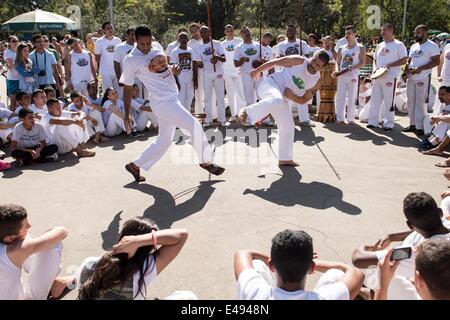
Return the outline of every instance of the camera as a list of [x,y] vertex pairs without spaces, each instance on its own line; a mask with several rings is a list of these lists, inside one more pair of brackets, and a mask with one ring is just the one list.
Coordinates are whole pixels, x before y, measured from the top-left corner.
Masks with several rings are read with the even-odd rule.
[[39,77],[43,77],[46,76],[46,71],[44,70],[40,70],[38,74]]
[[397,261],[411,258],[412,252],[412,248],[410,247],[396,247],[395,249],[394,247],[391,257],[390,261]]

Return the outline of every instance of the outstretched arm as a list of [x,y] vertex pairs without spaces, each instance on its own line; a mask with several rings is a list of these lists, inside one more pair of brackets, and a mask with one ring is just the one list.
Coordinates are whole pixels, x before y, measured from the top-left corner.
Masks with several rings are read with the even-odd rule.
[[269,70],[277,66],[286,67],[290,67],[303,64],[305,60],[305,58],[300,56],[301,55],[291,55],[293,56],[288,56],[275,59],[270,61],[263,64],[257,68],[251,71],[250,75],[251,75],[253,79],[258,79],[261,73],[267,70]]

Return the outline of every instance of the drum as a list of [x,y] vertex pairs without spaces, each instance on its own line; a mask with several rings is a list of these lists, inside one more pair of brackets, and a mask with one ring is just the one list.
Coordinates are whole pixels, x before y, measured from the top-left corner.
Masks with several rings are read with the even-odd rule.
[[381,67],[383,68],[379,68],[374,71],[371,76],[371,80],[373,80],[377,79],[381,77],[388,72],[389,69],[385,67]]
[[320,71],[321,75],[320,98],[320,102],[318,114],[318,121],[323,123],[332,122],[336,121],[335,106],[335,102],[334,102],[337,86],[337,79],[332,77],[332,73],[336,70],[336,62],[331,62]]

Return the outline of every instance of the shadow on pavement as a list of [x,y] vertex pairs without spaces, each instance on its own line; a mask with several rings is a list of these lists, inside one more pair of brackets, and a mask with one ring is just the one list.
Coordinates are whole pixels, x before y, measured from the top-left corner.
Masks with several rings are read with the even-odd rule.
[[302,177],[295,167],[280,167],[283,174],[281,178],[272,183],[270,187],[258,190],[246,189],[242,194],[252,194],[270,202],[283,206],[289,207],[297,205],[318,209],[327,209],[333,207],[342,212],[351,215],[357,215],[361,214],[361,209],[354,205],[343,200],[343,193],[340,189],[328,184],[320,182],[302,183],[301,180]]
[[119,234],[121,217],[119,216],[124,212],[122,211],[121,211],[116,214],[106,230],[101,233],[102,239],[103,240],[102,247],[105,251],[111,250],[112,246],[117,242]]

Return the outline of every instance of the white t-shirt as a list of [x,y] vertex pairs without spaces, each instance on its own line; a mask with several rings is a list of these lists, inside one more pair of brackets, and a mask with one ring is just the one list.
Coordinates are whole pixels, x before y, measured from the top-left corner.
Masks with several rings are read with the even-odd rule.
[[68,119],[72,119],[72,113],[66,110],[62,110],[61,115],[58,117],[51,115],[48,111],[43,114],[40,122],[44,128],[48,136],[51,137],[53,136],[56,124],[50,124],[50,120],[55,119],[63,119],[61,120]]
[[125,58],[131,51],[135,46],[134,44],[132,45],[131,45],[126,42],[120,43],[122,44],[117,45],[114,51],[113,59],[114,61],[119,63],[121,67],[121,70],[123,70],[123,62]]
[[113,58],[114,58],[115,47],[122,43],[122,42],[118,37],[114,37],[110,40],[103,36],[97,40],[95,48],[95,54],[100,55],[100,66],[99,71],[100,75],[105,76],[115,75]]
[[166,52],[166,56],[170,58],[171,56],[172,51],[179,46],[179,45],[178,41],[174,41],[170,43],[169,44],[166,49],[165,54]]
[[[143,283],[144,288],[139,293],[139,285],[140,273],[136,272],[133,276],[133,294],[134,300],[145,300],[146,298],[141,292],[146,293],[145,287],[146,288],[155,280],[157,276],[157,272],[155,259],[153,255],[149,255],[147,262],[148,268],[146,273],[144,276],[144,285]],[[100,257],[87,257],[83,262],[79,268],[77,272],[77,289],[80,290],[82,285],[80,280],[81,274],[84,268],[91,270],[95,268],[95,264],[100,260]]]
[[444,51],[443,50],[444,56],[444,60],[443,67],[441,72],[441,76],[444,82],[450,82],[450,43],[446,45]]
[[320,78],[320,72],[316,72],[315,74],[311,74],[308,70],[307,67],[311,60],[306,58],[303,64],[290,67],[283,68],[282,70],[278,71],[271,75],[277,84],[280,89],[281,93],[284,93],[285,89],[288,88],[292,90],[296,95],[301,96],[305,95],[305,91],[314,87]]
[[[354,66],[360,63],[360,52],[363,47],[359,44],[355,44],[353,48],[349,48],[348,45],[345,45],[340,48],[341,61],[340,70],[344,69],[351,65]],[[347,72],[340,76],[341,79],[357,79],[361,69],[354,69],[351,71]]]
[[24,300],[25,296],[24,291],[21,280],[22,273],[22,269],[16,266],[9,258],[7,254],[7,250],[8,246],[0,243],[0,300]]
[[[409,56],[411,59],[410,67],[417,68],[425,65],[431,62],[431,57],[440,55],[440,50],[438,46],[434,42],[427,40],[422,44],[416,43],[411,46]],[[422,80],[428,77],[432,73],[432,69],[424,70],[418,74],[411,75],[408,77],[412,80]]]
[[[273,287],[267,283],[263,276],[252,268],[249,268],[242,271],[238,279],[238,299],[241,300],[349,300],[349,293],[348,289],[343,282],[337,282],[333,279],[321,279],[322,285],[317,287],[312,291],[301,290],[289,292],[277,287]],[[324,274],[325,278],[328,274]]]
[[223,65],[225,74],[231,76],[237,76],[239,72],[239,69],[234,66],[234,55],[236,47],[241,43],[242,43],[242,39],[238,38],[233,38],[233,40],[225,40],[221,42],[223,48],[225,53],[226,58],[226,62]]
[[305,57],[310,58],[312,58],[315,52],[317,52],[317,51],[321,50],[321,48],[316,46],[317,47],[310,47],[309,45],[308,51],[305,55]]
[[35,114],[41,114],[41,115],[48,111],[47,107],[44,103],[44,106],[42,108],[38,108],[35,104],[31,104],[30,107],[30,108],[33,112]]
[[4,106],[3,103],[0,102],[0,119],[6,119],[10,117],[13,113],[13,112]]
[[[385,42],[380,43],[376,48],[374,56],[378,68],[385,67],[387,64],[392,63],[401,59],[407,57],[407,51],[405,45],[400,41],[395,39],[395,40],[389,43]],[[391,67],[385,76],[396,78],[398,79],[401,75],[401,66],[394,66],[396,67]]]
[[165,56],[164,51],[155,49],[150,51],[148,54],[143,54],[138,48],[134,48],[126,58],[124,62],[124,69],[121,77],[120,82],[126,85],[133,86],[135,78],[136,78],[142,82],[147,90],[149,91],[150,95],[151,104],[158,104],[173,98],[178,99],[178,88],[174,77],[170,69],[160,73],[151,72],[148,67],[150,63],[156,56],[160,55]]
[[[263,58],[266,62],[272,60],[273,58],[273,48],[272,48],[269,46],[262,46],[262,60]],[[263,73],[264,78],[265,77],[267,77],[271,74],[269,74],[269,70],[265,70]]]
[[91,67],[91,55],[89,51],[83,50],[80,54],[73,51],[70,52],[71,60],[71,80],[73,84],[77,84],[83,82],[83,81],[88,82],[94,80],[93,77]]
[[196,55],[193,49],[188,46],[186,50],[179,48],[181,47],[177,47],[172,50],[170,57],[170,64],[176,64],[181,67],[181,71],[178,77],[179,81],[183,83],[193,81],[193,62],[199,60]]
[[125,112],[124,102],[121,100],[119,99],[115,102],[117,103],[114,103],[110,100],[105,101],[105,102],[103,105],[103,109],[105,110],[102,114],[102,118],[105,124],[107,123],[112,113],[111,106],[116,106],[119,111],[123,113]]
[[[302,53],[304,55],[309,52],[309,47],[306,41],[297,39],[293,42],[289,42],[289,40],[287,39],[279,44],[278,44],[276,57],[277,56],[278,57],[294,55],[298,55]],[[301,49],[300,47],[301,44]]]
[[44,128],[42,124],[36,122],[30,131],[24,126],[22,121],[15,126],[13,130],[12,141],[16,141],[18,147],[23,148],[29,148],[37,146],[41,141],[47,140],[47,135]]
[[259,60],[260,56],[260,46],[258,42],[254,41],[251,42],[253,43],[247,43],[243,42],[236,47],[234,54],[234,60],[238,61],[243,57],[247,58],[250,60],[245,62],[240,66],[240,72],[249,73],[254,69],[252,64],[254,60]]
[[162,46],[159,42],[155,41],[152,41],[152,47],[156,48],[160,50],[164,50]]
[[86,114],[87,115],[89,115],[91,110],[89,106],[85,104],[84,103],[82,109],[78,109],[75,104],[71,103],[67,108],[68,111],[75,112],[82,112]]
[[[223,63],[219,61],[215,64],[216,68],[215,73],[214,71],[213,65],[211,61],[212,55],[211,41],[207,43],[203,43],[197,48],[196,53],[198,61],[202,61],[203,65],[203,72],[209,74],[217,73],[216,74],[221,76],[224,72]],[[224,50],[220,42],[216,40],[213,40],[213,44],[215,55],[220,56],[224,55]]]
[[5,62],[7,59],[12,59],[13,65],[14,66],[12,69],[8,69],[7,76],[7,80],[19,80],[19,74],[16,69],[15,66],[16,52],[12,51],[11,49],[7,49],[4,54],[4,58]]

